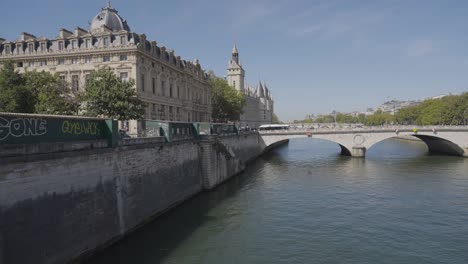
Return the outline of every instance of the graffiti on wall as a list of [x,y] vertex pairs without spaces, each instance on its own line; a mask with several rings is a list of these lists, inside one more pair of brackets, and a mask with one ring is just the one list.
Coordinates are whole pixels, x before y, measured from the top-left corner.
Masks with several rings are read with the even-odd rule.
[[106,130],[107,126],[105,120],[80,119],[39,117],[9,116],[5,115],[0,117],[0,144],[20,144],[54,142],[61,142],[81,140],[88,140],[103,139],[107,138],[107,134]]
[[0,142],[10,136],[17,138],[20,137],[26,137],[46,135],[47,131],[47,120],[38,118],[19,118],[8,120],[4,118],[0,117]]
[[61,129],[62,133],[66,134],[77,135],[100,135],[101,133],[98,122],[88,121],[72,121],[66,120],[64,121],[63,121]]

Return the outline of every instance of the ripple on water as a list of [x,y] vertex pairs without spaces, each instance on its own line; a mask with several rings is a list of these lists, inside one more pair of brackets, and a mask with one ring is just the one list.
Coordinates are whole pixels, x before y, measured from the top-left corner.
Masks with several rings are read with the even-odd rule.
[[249,166],[244,173],[213,191],[199,196],[145,227],[95,258],[94,263],[412,263],[468,263],[468,159],[427,155],[425,146],[419,143],[391,140],[383,141],[369,149],[365,160],[339,156],[339,146],[323,140],[291,140],[289,145],[274,150]]

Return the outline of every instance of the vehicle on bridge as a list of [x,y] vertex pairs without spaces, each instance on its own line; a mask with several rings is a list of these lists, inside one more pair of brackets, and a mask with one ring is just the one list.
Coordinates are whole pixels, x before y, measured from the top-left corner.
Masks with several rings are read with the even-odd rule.
[[285,124],[269,124],[265,125],[261,125],[259,128],[259,131],[272,131],[285,130],[289,130],[290,128],[290,126]]

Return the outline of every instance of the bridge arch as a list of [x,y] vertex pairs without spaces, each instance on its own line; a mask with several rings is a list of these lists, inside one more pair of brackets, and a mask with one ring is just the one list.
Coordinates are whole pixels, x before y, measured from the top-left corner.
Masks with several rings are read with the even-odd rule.
[[306,132],[289,132],[289,134],[261,134],[267,146],[279,140],[283,140],[297,138],[310,137],[330,141],[338,144],[341,149],[341,154],[356,157],[364,157],[367,150],[377,143],[387,139],[402,136],[412,136],[418,138],[426,144],[430,153],[437,153],[460,156],[468,156],[468,131],[456,131],[449,129],[445,131],[440,131],[433,129],[427,129],[420,131],[414,131],[411,129],[405,129],[404,131],[392,130],[374,130],[352,131],[329,131],[320,133]]
[[423,135],[412,135],[417,138],[418,138],[424,142],[428,147],[430,153],[438,153],[451,155],[462,156],[464,155],[464,150],[457,144],[449,140],[439,137],[435,136]]
[[348,156],[352,156],[352,154],[351,150],[350,150],[344,146],[338,143],[338,144],[340,147],[341,151],[341,155]]

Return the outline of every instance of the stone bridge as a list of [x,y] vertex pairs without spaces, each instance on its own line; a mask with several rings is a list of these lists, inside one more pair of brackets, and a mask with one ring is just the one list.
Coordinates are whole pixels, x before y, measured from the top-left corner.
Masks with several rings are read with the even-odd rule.
[[280,131],[261,131],[260,133],[266,145],[269,146],[277,142],[288,139],[309,137],[331,141],[340,145],[341,149],[341,154],[356,157],[364,157],[367,150],[377,143],[384,140],[395,137],[410,136],[418,138],[428,145],[429,152],[468,157],[468,126],[435,126],[433,127],[371,127],[348,129],[317,129],[313,130],[307,129],[292,129]]

